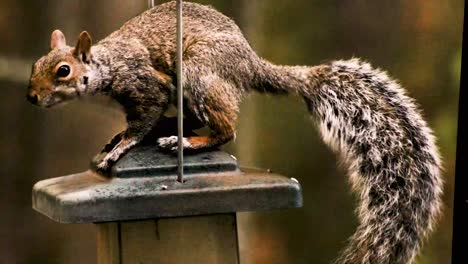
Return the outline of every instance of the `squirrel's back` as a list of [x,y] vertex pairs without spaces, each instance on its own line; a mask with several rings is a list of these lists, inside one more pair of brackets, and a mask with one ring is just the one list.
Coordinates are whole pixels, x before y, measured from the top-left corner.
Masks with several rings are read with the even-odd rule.
[[[129,20],[121,27],[106,38],[106,39],[118,37],[123,38],[135,38],[140,40],[149,48],[158,48],[163,45],[168,51],[175,52],[176,26],[176,1],[171,1],[166,3],[156,6]],[[239,35],[242,36],[242,32],[233,20],[213,8],[208,6],[190,2],[184,2],[183,7],[184,47],[186,47],[196,40],[200,41],[212,38],[219,34]]]
[[[248,89],[254,77],[252,71],[260,61],[241,31],[234,21],[230,18],[211,7],[191,2],[184,2],[183,7],[184,39],[183,43],[185,71],[202,72],[201,67],[209,67],[208,71],[212,72],[232,81],[239,90]],[[154,68],[175,78],[176,42],[176,1],[172,1],[157,6],[144,12],[136,17],[128,21],[120,28],[99,43],[115,43],[114,39],[137,39],[149,51]]]

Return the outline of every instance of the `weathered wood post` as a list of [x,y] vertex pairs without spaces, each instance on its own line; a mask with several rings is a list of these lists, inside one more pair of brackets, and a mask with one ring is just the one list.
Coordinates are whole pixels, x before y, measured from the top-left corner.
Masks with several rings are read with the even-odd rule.
[[97,240],[98,264],[209,263],[239,263],[236,212],[298,207],[302,206],[302,196],[300,184],[295,180],[264,171],[241,170],[235,158],[224,152],[215,150],[210,152],[186,155],[184,164],[185,176],[184,184],[177,181],[177,156],[158,152],[156,145],[147,144],[135,148],[123,157],[113,168],[110,177],[102,176],[90,170],[85,172],[38,182],[33,189],[33,209],[60,223],[95,223],[98,231]]

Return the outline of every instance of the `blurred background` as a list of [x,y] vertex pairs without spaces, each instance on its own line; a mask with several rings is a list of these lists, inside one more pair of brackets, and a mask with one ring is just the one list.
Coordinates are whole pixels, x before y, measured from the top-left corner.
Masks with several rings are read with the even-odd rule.
[[[34,107],[24,99],[32,62],[49,51],[50,33],[57,27],[64,32],[70,45],[74,45],[79,33],[86,28],[96,40],[102,39],[124,22],[147,8],[147,0],[66,0],[43,1],[27,0],[0,0],[0,138],[0,263],[94,263],[96,258],[95,245],[95,227],[91,225],[60,225],[31,210],[31,190],[34,183],[40,180],[87,170],[90,159],[111,137],[125,127],[124,116],[111,101],[101,98],[87,98],[57,109],[45,110]],[[430,125],[435,131],[444,160],[445,202],[444,213],[436,231],[425,245],[417,264],[444,264],[450,262],[452,219],[452,205],[463,16],[464,0],[381,0],[296,0],[292,1],[270,0],[204,0],[196,2],[210,4],[236,20],[259,55],[279,64],[315,65],[330,59],[361,57],[386,70],[399,81],[420,104]],[[299,209],[257,213],[239,213],[242,264],[262,263],[331,263],[356,227],[355,196],[350,192],[345,171],[337,166],[336,158],[321,141],[301,100],[297,98],[268,96],[254,94],[242,104],[237,141],[224,147],[237,156],[242,166],[266,168],[299,180],[303,186],[304,207]]]

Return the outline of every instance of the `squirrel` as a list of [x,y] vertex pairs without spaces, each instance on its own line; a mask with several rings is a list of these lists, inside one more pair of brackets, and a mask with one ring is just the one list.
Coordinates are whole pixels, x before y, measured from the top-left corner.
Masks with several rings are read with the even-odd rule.
[[[234,21],[211,7],[188,2],[183,4],[184,35],[183,42],[183,74],[185,114],[210,129],[210,136],[190,136],[183,139],[184,150],[203,150],[219,146],[233,139],[241,100],[249,92],[296,95],[303,98],[325,142],[341,159],[348,168],[352,189],[358,193],[359,201],[358,209],[359,225],[336,261],[341,264],[405,264],[412,263],[424,240],[433,228],[441,208],[442,180],[440,174],[441,162],[433,133],[424,120],[414,100],[408,96],[403,88],[383,71],[358,58],[333,61],[315,66],[278,66],[258,56],[253,50]],[[176,2],[172,1],[154,7],[128,21],[120,28],[94,45],[88,32],[83,31],[74,47],[67,45],[64,34],[56,29],[51,36],[51,51],[34,63],[28,89],[27,100],[36,105],[48,108],[84,95],[103,94],[111,97],[121,104],[126,114],[128,128],[114,137],[102,150],[103,158],[97,165],[98,170],[105,172],[130,149],[141,141],[158,122],[170,105],[175,104],[176,82]],[[158,148],[177,152],[177,136],[157,138]]]

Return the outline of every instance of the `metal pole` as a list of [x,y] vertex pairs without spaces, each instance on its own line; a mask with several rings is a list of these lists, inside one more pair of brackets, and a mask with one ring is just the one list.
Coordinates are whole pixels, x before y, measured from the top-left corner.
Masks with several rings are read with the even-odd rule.
[[151,8],[155,6],[155,0],[148,0],[148,4],[149,8]]
[[183,183],[183,127],[183,80],[182,76],[183,72],[182,65],[183,47],[182,49],[183,41],[183,34],[182,11],[182,7],[183,3],[182,0],[177,0],[177,104],[178,112],[177,116],[178,130],[178,181]]

